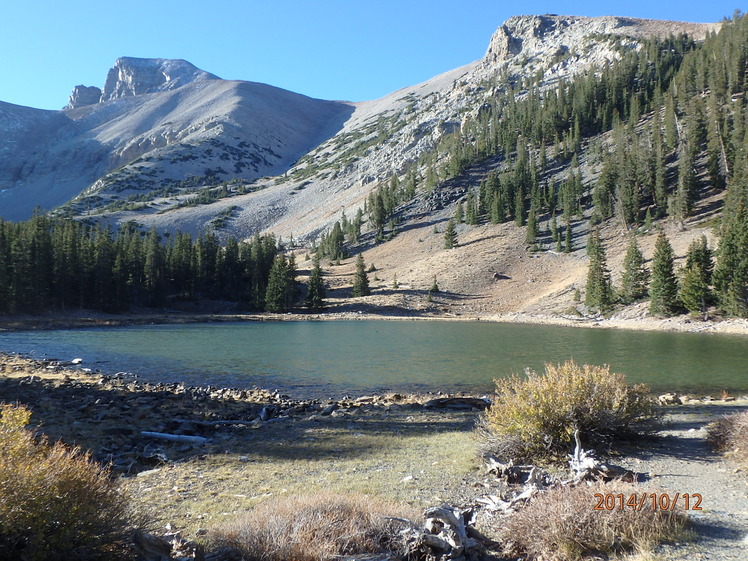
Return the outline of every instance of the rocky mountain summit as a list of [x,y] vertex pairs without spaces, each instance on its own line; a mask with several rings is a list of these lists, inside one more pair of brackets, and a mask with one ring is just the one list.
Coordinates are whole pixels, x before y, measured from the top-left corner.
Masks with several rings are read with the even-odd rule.
[[[685,33],[701,41],[709,31],[717,31],[720,24],[699,24],[612,16],[594,17],[547,15],[513,16],[500,26],[491,38],[487,52],[483,60],[484,65],[493,66],[509,63],[519,56],[523,56],[525,65],[533,59],[548,61],[561,57],[575,50],[579,52],[593,49],[607,39],[614,37],[622,41],[628,48],[636,48],[638,39],[650,37],[665,37],[671,34]],[[588,63],[610,60],[586,56]]]
[[262,84],[223,80],[182,60],[119,58],[108,72],[103,88],[76,86],[65,109],[57,113],[5,104],[0,104],[0,215],[12,219],[27,218],[37,204],[46,210],[65,204],[73,214],[95,214],[115,221],[134,220],[168,230],[199,231],[219,219],[226,231],[242,236],[265,230],[312,240],[340,216],[341,207],[353,215],[376,184],[399,174],[433,148],[444,135],[466,130],[491,97],[533,75],[550,87],[561,79],[620,57],[622,49],[638,49],[643,37],[688,33],[699,40],[719,24],[696,24],[611,17],[595,18],[546,15],[513,17],[497,28],[482,59],[374,101],[347,103],[317,100]]
[[171,90],[178,88],[198,80],[219,80],[217,76],[199,69],[187,61],[166,59],[145,59],[129,57],[121,57],[115,61],[114,66],[109,70],[103,90],[97,87],[80,85],[76,86],[72,92],[66,109],[73,109],[124,97]]

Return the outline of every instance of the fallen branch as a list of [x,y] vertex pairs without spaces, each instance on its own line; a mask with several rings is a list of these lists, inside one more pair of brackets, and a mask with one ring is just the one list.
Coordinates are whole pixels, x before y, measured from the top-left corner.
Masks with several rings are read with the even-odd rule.
[[141,431],[141,435],[147,437],[170,441],[177,442],[201,444],[208,442],[208,438],[198,436],[173,434],[145,431]]

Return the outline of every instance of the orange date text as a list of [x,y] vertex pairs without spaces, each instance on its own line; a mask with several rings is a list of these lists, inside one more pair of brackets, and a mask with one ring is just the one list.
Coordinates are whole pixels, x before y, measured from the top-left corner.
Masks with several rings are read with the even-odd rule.
[[697,493],[690,494],[686,493],[633,493],[628,495],[608,493],[595,493],[596,504],[592,510],[619,510],[630,509],[640,511],[646,508],[653,510],[667,510],[674,511],[679,503],[684,510],[701,511],[702,495]]

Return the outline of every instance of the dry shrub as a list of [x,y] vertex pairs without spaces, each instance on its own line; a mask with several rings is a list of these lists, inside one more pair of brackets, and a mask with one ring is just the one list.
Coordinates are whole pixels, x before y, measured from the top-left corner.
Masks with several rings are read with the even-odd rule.
[[21,406],[3,405],[0,409],[0,559],[30,561],[79,559],[116,558],[117,553],[125,550],[124,534],[128,525],[128,503],[109,476],[109,472],[93,461],[88,454],[67,447],[60,443],[51,445],[25,428],[30,418],[31,412]]
[[708,427],[708,439],[712,446],[719,451],[724,452],[733,457],[744,466],[748,467],[748,411],[726,416],[712,423]]
[[[625,502],[634,494],[639,498],[649,491],[635,485],[617,482],[598,483],[592,485],[560,486],[536,495],[526,507],[510,516],[505,522],[500,533],[506,545],[506,554],[548,561],[574,561],[585,555],[604,555],[632,550],[645,551],[657,543],[681,539],[687,535],[685,529],[687,518],[678,505],[676,511],[653,510],[651,498],[647,498],[641,511],[627,506]],[[595,493],[610,494],[617,498],[613,510],[594,510],[599,501]],[[624,509],[619,508],[618,494],[623,495]]]
[[363,495],[348,495],[323,494],[311,496],[288,497],[260,505],[239,519],[215,529],[212,536],[213,547],[227,547],[236,558],[244,560],[281,561],[321,561],[341,555],[370,554],[384,552],[401,553],[402,544],[398,540],[398,531],[404,527],[402,523],[389,517],[414,519],[420,514],[410,508],[383,502]]
[[653,419],[653,405],[645,385],[627,386],[624,375],[610,372],[609,366],[578,365],[572,360],[559,365],[547,364],[543,375],[528,371],[526,379],[516,376],[496,380],[496,394],[492,406],[487,411],[482,425],[489,435],[489,451],[505,459],[530,461],[563,458],[573,447],[573,433],[578,428],[585,446],[598,446],[615,438],[628,437],[648,429]]

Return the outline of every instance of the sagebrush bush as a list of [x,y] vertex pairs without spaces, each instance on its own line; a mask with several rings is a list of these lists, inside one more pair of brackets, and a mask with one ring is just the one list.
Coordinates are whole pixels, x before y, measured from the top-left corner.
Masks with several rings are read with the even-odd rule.
[[648,395],[649,391],[645,385],[627,386],[624,375],[610,372],[609,366],[578,365],[571,360],[559,365],[546,364],[544,374],[529,372],[526,377],[513,376],[509,379],[495,379],[496,391],[492,405],[486,412],[482,425],[489,441],[489,451],[506,459],[529,461],[564,458],[574,446],[574,430],[579,430],[585,447],[597,447],[619,437],[629,436],[647,429],[653,419],[653,404]]
[[128,525],[128,502],[111,479],[108,470],[95,463],[87,454],[59,443],[51,445],[25,428],[30,418],[31,412],[22,406],[2,405],[0,409],[0,559],[18,561],[46,561],[76,559],[112,559],[124,550],[124,538]]
[[395,521],[390,517],[413,519],[419,514],[407,507],[395,505],[362,495],[321,494],[312,496],[290,497],[260,505],[236,521],[225,524],[213,530],[211,539],[212,547],[225,547],[235,559],[271,561],[321,561],[344,555],[373,554],[385,552],[400,553],[403,546],[398,540],[398,531],[403,528],[402,522]]
[[742,412],[726,416],[712,423],[708,427],[708,440],[713,447],[719,451],[724,452],[746,467],[748,467],[748,412]]
[[505,554],[525,559],[541,559],[545,561],[575,561],[586,555],[604,555],[633,550],[646,551],[656,544],[686,537],[687,516],[680,510],[653,510],[651,500],[644,501],[642,510],[626,506],[620,510],[617,498],[613,509],[594,510],[599,502],[598,494],[624,497],[624,502],[634,494],[638,498],[653,491],[635,485],[618,482],[604,483],[598,482],[591,485],[560,486],[537,494],[528,505],[502,521],[502,527],[498,530],[505,547]]

